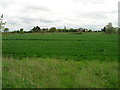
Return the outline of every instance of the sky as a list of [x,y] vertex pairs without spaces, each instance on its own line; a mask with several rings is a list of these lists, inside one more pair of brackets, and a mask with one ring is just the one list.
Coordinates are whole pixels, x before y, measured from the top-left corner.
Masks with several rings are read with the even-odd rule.
[[3,14],[4,16],[4,21],[7,22],[5,26],[5,27],[10,29],[10,31],[17,30],[18,30],[21,28],[23,28],[27,31],[31,29],[35,26],[39,26],[42,28],[49,28],[51,27],[62,28],[65,26],[68,28],[78,28],[82,27],[84,28],[96,30],[100,30],[102,28],[110,22],[112,23],[114,27],[117,27],[118,25],[118,1],[120,0],[0,0],[0,15]]

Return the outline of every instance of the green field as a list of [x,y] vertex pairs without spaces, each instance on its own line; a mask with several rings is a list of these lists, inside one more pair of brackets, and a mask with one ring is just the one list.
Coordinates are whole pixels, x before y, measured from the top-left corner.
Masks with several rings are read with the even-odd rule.
[[117,35],[109,35],[101,33],[85,33],[77,35],[78,34],[65,33],[59,34],[61,33],[56,33],[52,34],[19,34],[3,35],[3,49],[2,51],[4,56],[11,56],[17,58],[32,57],[49,58],[66,59],[66,60],[68,59],[80,61],[81,60],[98,60],[96,59],[103,60],[117,60],[118,56],[118,39]]
[[84,33],[80,34],[66,33],[57,33],[35,34],[7,34],[2,36],[3,41],[2,45],[3,61],[3,87],[8,87],[8,88],[12,87],[25,88],[29,87],[34,88],[34,87],[39,88],[52,88],[56,87],[63,88],[111,88],[117,88],[118,86],[118,63],[117,65],[118,57],[118,35],[116,34],[105,34],[100,32],[100,33],[96,32],[98,33]]

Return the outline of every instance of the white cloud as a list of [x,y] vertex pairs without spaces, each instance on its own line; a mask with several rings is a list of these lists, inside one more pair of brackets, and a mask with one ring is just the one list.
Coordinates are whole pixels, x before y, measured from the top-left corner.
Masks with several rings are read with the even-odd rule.
[[50,27],[55,26],[59,28],[65,26],[66,26],[69,28],[75,28],[82,27],[94,29],[100,29],[107,24],[107,23],[112,22],[114,26],[117,26],[117,22],[118,22],[117,18],[118,10],[118,0],[77,0],[0,0],[0,14],[4,13],[4,17],[5,21],[7,21],[6,27],[10,28],[10,30],[20,29],[22,26],[25,30],[29,30],[33,27],[37,25],[38,25],[41,27]]

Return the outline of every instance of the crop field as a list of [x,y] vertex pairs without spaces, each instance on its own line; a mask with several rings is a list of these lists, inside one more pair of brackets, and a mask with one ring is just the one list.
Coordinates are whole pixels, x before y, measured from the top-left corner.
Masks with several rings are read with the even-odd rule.
[[61,34],[57,33],[52,33],[54,34],[19,34],[3,35],[3,49],[2,51],[4,56],[11,56],[17,58],[32,57],[49,58],[66,59],[66,60],[69,59],[80,61],[81,60],[117,60],[118,50],[118,39],[117,35],[108,35],[101,33],[86,33],[78,35],[77,34],[65,33]]
[[2,36],[2,40],[3,40],[2,44],[3,62],[3,87],[6,88],[16,87],[17,88],[55,88],[53,87],[60,88],[118,88],[118,35],[116,34],[107,34],[100,32],[95,33],[97,32],[88,33],[90,32],[86,32],[81,34],[65,33],[56,33],[34,34],[7,34]]

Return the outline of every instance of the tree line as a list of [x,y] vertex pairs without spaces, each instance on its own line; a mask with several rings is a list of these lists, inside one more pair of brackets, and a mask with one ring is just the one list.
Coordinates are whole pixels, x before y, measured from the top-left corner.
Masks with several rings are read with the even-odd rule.
[[[38,26],[34,27],[30,30],[28,31],[24,31],[23,27],[22,29],[21,27],[20,30],[11,31],[11,33],[40,33],[53,32],[104,32],[109,34],[114,33],[118,33],[119,28],[116,28],[112,26],[112,23],[108,23],[108,25],[106,25],[103,29],[102,27],[101,31],[94,31],[90,29],[86,29],[81,27],[81,28],[74,29],[74,28],[67,29],[64,25],[64,28],[62,29],[57,29],[56,27],[46,28],[41,28]],[[5,27],[4,32],[8,32],[9,30],[10,29],[6,28]]]
[[[92,30],[90,29],[81,28],[73,29],[75,28],[66,29],[65,25],[63,29],[59,29],[55,27],[47,28],[40,28],[39,26],[35,26],[37,27],[33,27],[30,31],[24,31],[22,27],[20,30],[12,31],[12,33],[39,33],[52,32],[92,32]],[[5,29],[5,32],[8,32],[9,29],[7,29],[9,28]]]
[[4,26],[6,23],[7,22],[3,22],[3,15],[1,15],[0,20],[0,31],[2,32],[17,33],[38,33],[53,32],[81,32],[79,33],[84,32],[104,32],[109,34],[114,33],[120,33],[119,30],[120,32],[120,28],[116,27],[116,28],[112,26],[112,23],[108,23],[108,25],[106,25],[103,29],[102,27],[101,31],[94,31],[90,29],[82,28],[83,27],[75,29],[73,28],[67,29],[64,25],[64,28],[63,29],[59,29],[55,27],[47,28],[41,28],[38,26],[33,27],[32,29],[28,31],[24,31],[24,29],[22,28],[18,29],[20,30],[9,31],[9,28],[5,28]]

